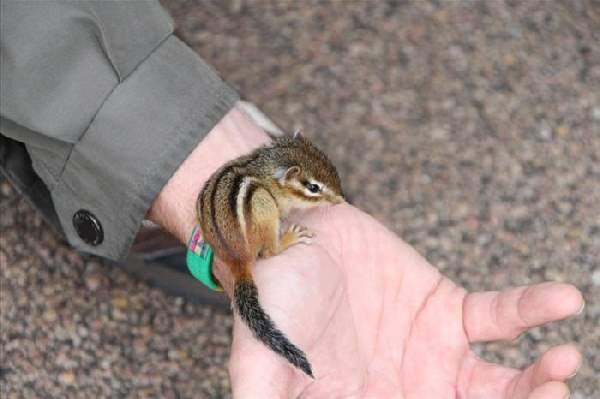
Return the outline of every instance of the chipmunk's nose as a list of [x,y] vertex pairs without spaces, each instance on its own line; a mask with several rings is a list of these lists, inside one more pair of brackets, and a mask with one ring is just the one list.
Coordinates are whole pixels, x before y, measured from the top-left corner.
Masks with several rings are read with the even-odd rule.
[[334,197],[332,202],[335,204],[338,204],[346,202],[345,198],[341,195],[337,195],[335,196]]

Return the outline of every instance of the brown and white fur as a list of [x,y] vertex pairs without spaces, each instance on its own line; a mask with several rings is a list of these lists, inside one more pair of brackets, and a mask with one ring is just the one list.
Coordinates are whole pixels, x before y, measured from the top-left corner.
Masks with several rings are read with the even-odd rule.
[[287,339],[260,306],[257,288],[253,280],[251,269],[257,258],[277,255],[289,247],[297,243],[309,244],[313,233],[303,226],[293,225],[281,234],[281,221],[293,209],[340,203],[344,201],[337,171],[326,155],[305,138],[296,133],[293,137],[275,138],[271,145],[262,147],[223,166],[208,180],[198,198],[197,209],[200,226],[206,241],[213,249],[217,257],[229,267],[234,278],[233,308],[258,339],[308,375],[313,376],[311,366],[304,353]]

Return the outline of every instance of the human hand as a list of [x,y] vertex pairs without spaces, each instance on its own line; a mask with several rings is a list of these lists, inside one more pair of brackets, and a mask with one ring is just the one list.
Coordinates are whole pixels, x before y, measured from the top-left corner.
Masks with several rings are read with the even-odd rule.
[[[254,338],[246,326],[235,316],[233,345],[229,367],[234,396],[238,398],[416,398],[502,398],[561,399],[568,396],[568,389],[564,382],[576,373],[581,361],[580,353],[570,344],[552,348],[534,364],[522,371],[484,362],[468,347],[472,342],[514,339],[529,328],[576,314],[584,304],[579,291],[569,284],[546,283],[499,292],[468,293],[443,276],[413,249],[366,214],[347,204],[303,213],[299,221],[316,232],[317,237],[310,246],[298,245],[275,257],[258,262],[253,270],[262,305],[278,326],[297,346],[306,352],[315,374],[314,381],[296,370]],[[226,289],[231,293],[231,281],[225,268],[216,266],[215,273]]]
[[[534,365],[522,372],[483,362],[469,348],[469,342],[514,338],[530,327],[566,317],[577,312],[583,303],[580,293],[572,286],[550,283],[498,293],[467,293],[442,276],[411,248],[367,215],[347,205],[305,212],[300,221],[318,233],[313,245],[292,247],[277,257],[258,262],[254,269],[261,302],[283,332],[307,354],[317,378],[312,380],[289,366],[286,362],[259,343],[236,316],[230,368],[234,396],[245,398],[281,397],[432,398],[563,398],[569,393],[563,381],[576,372],[580,362],[580,354],[570,345],[552,348]],[[203,182],[222,164],[268,141],[266,134],[240,111],[234,107],[195,149],[158,195],[148,213],[148,217],[168,230],[182,242],[186,242],[195,223],[194,203]],[[214,272],[229,291],[231,283],[226,269],[216,264]]]

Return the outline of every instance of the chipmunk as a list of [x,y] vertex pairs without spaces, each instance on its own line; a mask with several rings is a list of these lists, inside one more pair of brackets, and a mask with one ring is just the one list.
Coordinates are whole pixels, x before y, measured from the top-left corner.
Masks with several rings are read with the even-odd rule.
[[339,176],[335,168],[323,152],[297,132],[294,136],[277,138],[269,145],[257,149],[251,153],[229,162],[214,173],[206,183],[198,198],[197,209],[199,224],[205,240],[213,249],[215,255],[229,267],[234,278],[233,308],[259,340],[314,379],[311,366],[304,352],[291,343],[263,310],[258,299],[258,292],[252,276],[251,267],[258,257],[269,257],[278,254],[297,243],[309,244],[314,234],[304,226],[293,225],[280,235],[281,220],[287,216],[290,210],[344,202]]

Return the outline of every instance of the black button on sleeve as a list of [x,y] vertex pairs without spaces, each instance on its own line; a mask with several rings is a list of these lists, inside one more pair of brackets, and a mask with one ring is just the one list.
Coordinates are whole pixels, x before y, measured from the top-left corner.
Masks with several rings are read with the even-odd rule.
[[101,223],[97,219],[91,212],[82,209],[76,212],[73,217],[73,225],[80,238],[85,242],[90,245],[96,246],[102,243],[104,237]]

